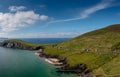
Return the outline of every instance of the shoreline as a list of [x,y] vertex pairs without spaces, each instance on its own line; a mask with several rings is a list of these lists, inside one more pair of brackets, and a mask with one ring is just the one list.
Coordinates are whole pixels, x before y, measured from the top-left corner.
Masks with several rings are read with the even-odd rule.
[[[59,66],[63,65],[63,62],[59,62],[61,61],[57,58],[48,58],[44,57],[44,60],[49,63],[52,64],[57,65],[55,66]],[[34,54],[40,57],[42,57],[40,55],[42,54],[38,51],[37,53],[36,50]]]
[[88,77],[93,75],[92,71],[88,69],[87,68],[86,64],[80,64],[73,67],[72,67],[68,64],[66,59],[63,59],[61,58],[57,55],[53,55],[44,53],[44,51],[40,52],[38,49],[37,54],[40,54],[37,56],[44,58],[44,62],[45,61],[56,66],[60,66],[59,69],[58,67],[56,72],[65,73],[71,73],[79,75],[77,76],[80,77],[86,77],[84,76]]
[[46,58],[44,60],[49,63],[51,64],[55,64],[53,62]]
[[24,42],[23,41],[13,42],[14,40],[12,42],[10,41],[5,41],[1,43],[0,42],[0,46],[8,48],[14,48],[18,49],[29,50],[34,51],[35,55],[40,56],[38,57],[43,57],[46,61],[53,64],[57,66],[61,66],[58,68],[57,67],[57,72],[66,73],[74,73],[78,75],[79,76],[83,77],[87,75],[91,76],[89,75],[91,74],[92,76],[92,70],[88,69],[86,64],[82,63],[83,64],[79,64],[75,66],[70,66],[70,64],[68,63],[66,58],[62,58],[58,55],[51,54],[47,54],[43,51],[45,51],[45,47],[41,46],[37,46],[33,47],[35,46],[24,45],[20,42]]
[[50,63],[55,65],[60,66],[64,63],[60,62],[60,60],[56,58],[46,58],[45,60]]
[[39,53],[35,52],[34,54],[38,56],[39,56]]

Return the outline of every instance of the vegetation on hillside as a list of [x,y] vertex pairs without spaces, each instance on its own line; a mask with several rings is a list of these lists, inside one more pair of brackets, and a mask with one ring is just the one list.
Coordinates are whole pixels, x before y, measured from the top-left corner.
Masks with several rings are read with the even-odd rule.
[[[90,32],[87,33],[70,40],[57,44],[45,45],[41,45],[45,47],[45,49],[44,53],[54,55],[58,55],[62,58],[66,59],[71,68],[79,64],[86,64],[89,69],[93,70],[94,74],[99,75],[109,76],[118,75],[120,74],[120,24],[115,24],[117,25],[112,25],[105,28],[104,28]],[[34,44],[27,42],[16,40],[7,40],[10,42],[18,42],[23,44],[24,45],[32,47],[41,46],[40,44]]]
[[[45,53],[50,54],[58,55],[63,58],[66,58],[68,63],[69,63],[71,67],[75,66],[82,63],[86,64],[88,68],[94,70],[94,73],[98,75],[116,75],[120,74],[120,71],[117,70],[120,70],[119,62],[115,60],[119,60],[119,56],[120,56],[119,52],[120,48],[120,24],[115,24],[117,25],[112,25],[105,28],[104,28],[90,32],[87,33],[82,35],[75,38],[62,43],[51,46],[46,48]],[[102,72],[102,73],[100,72],[101,70]]]

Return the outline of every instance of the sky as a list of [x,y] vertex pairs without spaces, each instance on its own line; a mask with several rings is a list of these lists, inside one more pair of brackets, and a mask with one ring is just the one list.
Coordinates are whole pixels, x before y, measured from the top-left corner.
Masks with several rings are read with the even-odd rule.
[[120,24],[120,0],[4,0],[0,0],[0,37],[13,38],[71,38],[76,37],[84,33],[101,28],[114,24]]

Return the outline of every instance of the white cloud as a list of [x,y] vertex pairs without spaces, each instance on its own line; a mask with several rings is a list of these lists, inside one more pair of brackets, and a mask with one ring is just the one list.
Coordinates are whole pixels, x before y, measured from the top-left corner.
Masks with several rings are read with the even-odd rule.
[[83,10],[84,11],[79,14],[81,15],[76,18],[73,18],[60,20],[51,21],[46,25],[49,25],[51,23],[63,22],[76,20],[83,19],[87,18],[88,17],[92,14],[98,11],[108,8],[112,6],[113,1],[116,1],[114,0],[102,0],[101,2],[94,6],[87,9]]
[[83,11],[80,16],[82,17],[80,18],[86,18],[90,15],[96,12],[107,8],[111,6],[113,1],[115,0],[102,0],[102,2],[94,6]]
[[0,38],[3,37],[5,37],[7,34],[3,32],[0,32]]
[[61,38],[70,37],[74,37],[80,35],[80,33],[76,32],[64,32],[50,33],[46,33],[43,32],[39,33],[28,33],[22,34],[24,33],[20,34],[15,34],[8,37],[10,37],[23,38],[23,37],[26,38]]
[[48,18],[49,17],[45,15],[41,15],[37,14],[33,11],[18,11],[14,13],[9,12],[11,13],[4,13],[0,12],[0,28],[2,32],[6,32],[7,33],[12,31],[17,30],[24,27],[30,26],[30,25],[35,23],[35,22],[39,20],[40,21],[46,21]]
[[10,6],[9,9],[11,12],[21,11],[27,8],[23,6]]
[[42,20],[47,20],[48,18],[49,17],[45,15],[41,15],[40,18]]

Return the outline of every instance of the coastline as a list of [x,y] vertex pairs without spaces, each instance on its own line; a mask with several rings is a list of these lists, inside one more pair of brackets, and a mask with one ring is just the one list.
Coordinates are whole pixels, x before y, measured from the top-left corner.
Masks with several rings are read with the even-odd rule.
[[45,51],[45,47],[44,46],[36,45],[35,46],[32,44],[34,46],[31,46],[31,43],[26,43],[29,45],[25,45],[23,41],[14,40],[16,41],[13,40],[11,41],[5,41],[0,44],[0,46],[8,48],[15,48],[19,49],[28,50],[34,51],[35,55],[36,55],[45,59],[45,61],[46,61],[53,64],[57,66],[61,66],[58,68],[57,67],[57,72],[66,73],[74,73],[78,75],[79,76],[83,77],[87,75],[88,76],[92,76],[93,75],[92,70],[88,69],[86,64],[79,64],[74,66],[70,66],[70,64],[68,63],[66,58],[62,58],[58,55],[50,54],[46,54]]
[[45,61],[51,64],[55,64],[53,62],[48,59],[44,59]]
[[80,77],[93,77],[93,72],[89,69],[87,68],[86,64],[81,64],[71,67],[68,63],[66,59],[63,59],[58,56],[60,55],[53,55],[44,53],[44,51],[39,51],[38,49],[37,53],[40,55],[38,56],[44,58],[45,61],[56,66],[60,66],[61,67],[57,68],[57,72],[64,73],[71,73],[76,74]]
[[[57,65],[55,66],[59,66],[63,65],[63,62],[59,62],[61,61],[57,58],[48,58],[44,57],[44,60],[49,63],[52,64]],[[35,55],[36,55],[40,57],[40,53],[41,54],[38,50],[38,52],[35,51]]]
[[34,54],[38,56],[39,56],[39,53],[35,52]]

